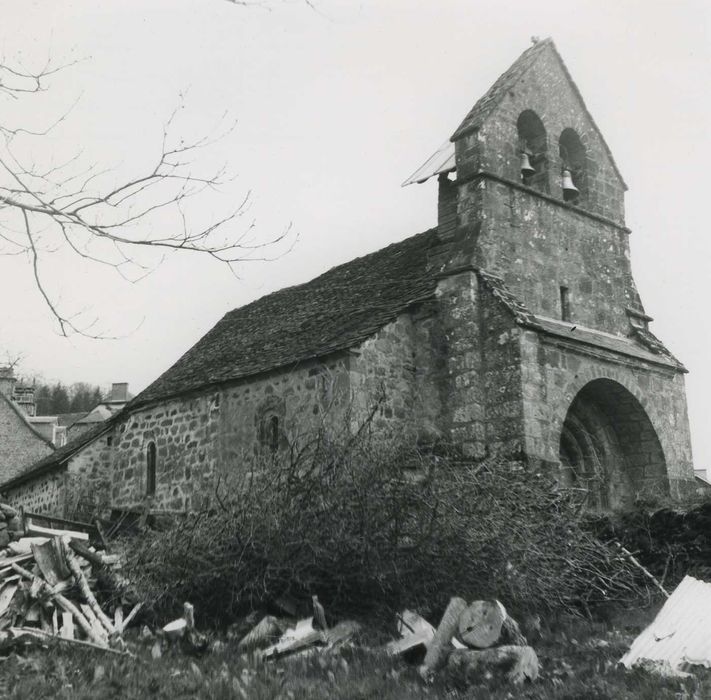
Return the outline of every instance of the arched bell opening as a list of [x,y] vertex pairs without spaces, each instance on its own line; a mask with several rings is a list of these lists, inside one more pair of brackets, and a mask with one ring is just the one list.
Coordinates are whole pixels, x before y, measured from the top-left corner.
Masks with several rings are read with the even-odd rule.
[[564,200],[578,204],[585,203],[588,191],[587,172],[587,161],[586,150],[577,132],[570,128],[565,128],[561,134],[559,140],[559,153],[562,168],[561,175],[561,184]]
[[524,184],[543,192],[549,192],[548,169],[548,140],[546,131],[542,121],[533,110],[524,110],[517,119],[518,148],[520,159],[520,169],[521,179]]
[[587,384],[577,395],[569,407],[561,432],[559,452],[561,467],[561,481],[568,488],[579,489],[588,507],[605,509],[625,506],[641,494],[655,492],[669,493],[665,458],[658,438],[649,418],[638,400],[619,383],[605,379],[598,379]]

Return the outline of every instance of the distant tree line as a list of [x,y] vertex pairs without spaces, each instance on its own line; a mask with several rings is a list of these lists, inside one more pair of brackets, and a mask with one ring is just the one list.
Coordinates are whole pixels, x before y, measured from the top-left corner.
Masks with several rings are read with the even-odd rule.
[[97,386],[82,382],[77,382],[67,386],[59,382],[53,384],[35,383],[35,394],[36,416],[70,413],[88,412],[103,400],[102,390]]

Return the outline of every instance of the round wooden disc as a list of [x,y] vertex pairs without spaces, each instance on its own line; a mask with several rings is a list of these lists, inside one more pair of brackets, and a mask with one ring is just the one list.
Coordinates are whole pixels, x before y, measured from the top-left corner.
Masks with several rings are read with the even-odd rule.
[[482,649],[490,647],[497,642],[501,634],[501,630],[504,619],[504,615],[500,606],[494,601],[474,601],[468,608],[463,611],[459,618],[458,629],[458,637],[465,644],[470,647]]

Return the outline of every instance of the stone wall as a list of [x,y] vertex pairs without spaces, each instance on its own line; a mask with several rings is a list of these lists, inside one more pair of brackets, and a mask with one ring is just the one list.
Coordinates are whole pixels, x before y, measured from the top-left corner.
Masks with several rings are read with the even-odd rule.
[[532,193],[515,189],[504,183],[485,181],[478,196],[485,214],[477,241],[477,265],[488,271],[502,276],[510,290],[534,313],[555,318],[562,318],[560,287],[569,289],[571,320],[582,325],[626,336],[630,328],[626,308],[643,309],[631,272],[628,232],[572,210],[560,207]]
[[325,362],[313,362],[299,368],[268,374],[191,397],[179,398],[133,413],[115,432],[112,475],[111,500],[118,507],[134,506],[146,499],[146,450],[150,441],[156,444],[156,491],[152,499],[154,507],[175,510],[197,507],[214,486],[216,477],[250,469],[254,460],[269,454],[270,446],[263,441],[264,423],[274,417],[278,419],[281,449],[326,421],[337,426],[340,421],[358,422],[382,390],[383,400],[374,419],[375,427],[417,440],[434,432],[440,405],[439,386],[430,379],[435,360],[428,341],[437,335],[436,320],[431,309],[422,307],[412,315],[402,315],[357,348]]
[[99,436],[83,448],[69,460],[66,471],[66,485],[67,491],[64,508],[65,517],[73,519],[91,521],[101,514],[105,514],[110,508],[114,433],[112,431]]
[[485,397],[486,433],[487,455],[495,457],[502,457],[516,462],[523,458],[523,418],[520,341],[521,330],[510,311],[492,293],[481,281],[479,286],[480,310],[481,358],[482,383]]
[[22,416],[18,414],[19,409],[10,405],[7,399],[0,397],[0,483],[5,482],[16,476],[27,467],[53,451],[52,446],[36,433]]
[[400,439],[427,443],[440,437],[442,399],[440,387],[435,377],[441,352],[441,331],[435,303],[422,305],[408,314],[403,314],[352,351],[352,359],[349,368],[349,381],[352,398],[359,406],[358,416],[364,416],[375,399],[381,396],[382,402],[373,422],[377,429],[395,431]]
[[33,480],[7,490],[3,492],[3,496],[7,503],[17,508],[21,507],[30,512],[54,515],[60,517],[65,514],[66,474],[64,468],[41,475]]

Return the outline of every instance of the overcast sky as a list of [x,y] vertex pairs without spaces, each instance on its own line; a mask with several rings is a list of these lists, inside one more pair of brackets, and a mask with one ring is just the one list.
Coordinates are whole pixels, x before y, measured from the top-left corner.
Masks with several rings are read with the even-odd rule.
[[122,336],[117,340],[63,339],[42,303],[23,258],[0,258],[0,350],[23,355],[22,373],[38,372],[51,380],[96,382],[128,381],[135,393],[157,377],[229,310],[283,286],[304,282],[330,267],[433,226],[436,221],[436,182],[402,188],[399,184],[451,134],[471,106],[530,43],[531,35],[552,36],[610,147],[629,186],[626,203],[634,272],[647,312],[656,319],[651,328],[688,367],[687,386],[696,466],[711,466],[711,435],[707,404],[711,391],[707,302],[711,288],[709,222],[711,23],[711,4],[706,0],[656,0],[496,2],[473,0],[315,0],[316,12],[296,0],[271,3],[271,10],[238,7],[224,0],[145,0],[141,2],[28,0],[3,3],[2,40],[4,59],[38,67],[49,54],[58,62],[80,61],[53,79],[50,91],[14,113],[34,125],[50,120],[77,101],[54,137],[34,155],[39,158],[81,150],[83,162],[109,169],[117,178],[134,173],[159,153],[163,125],[177,104],[184,105],[176,124],[185,139],[209,132],[225,113],[238,120],[237,128],[203,157],[205,168],[226,161],[235,179],[195,214],[207,216],[252,191],[249,217],[264,240],[290,228],[299,236],[292,251],[273,262],[241,265],[238,278],[214,263],[184,254],[168,256],[156,271],[136,285],[127,284],[108,269],[78,265],[58,250],[44,274],[66,310],[99,316],[104,330]]

